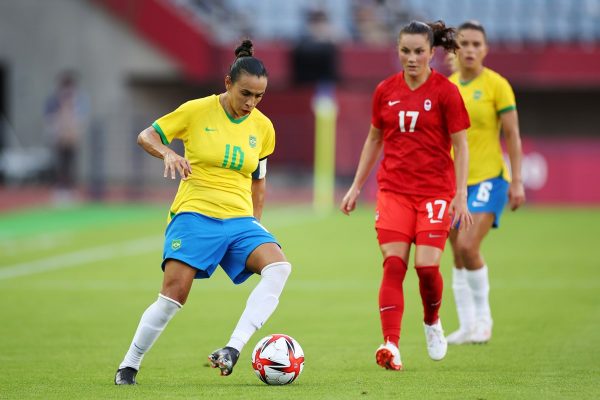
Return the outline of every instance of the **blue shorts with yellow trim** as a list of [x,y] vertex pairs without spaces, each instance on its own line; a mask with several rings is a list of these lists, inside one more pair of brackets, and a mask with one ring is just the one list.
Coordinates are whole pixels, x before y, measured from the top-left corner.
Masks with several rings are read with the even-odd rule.
[[194,212],[180,212],[173,217],[166,229],[162,265],[163,271],[167,260],[172,259],[183,262],[198,270],[195,279],[210,278],[219,264],[232,281],[236,284],[240,284],[250,277],[253,273],[245,268],[247,257],[260,245],[266,243],[278,243],[272,234],[267,231],[254,217],[245,217],[222,219],[213,218]]
[[467,187],[467,202],[468,208],[471,213],[493,213],[495,216],[493,224],[494,229],[498,227],[500,217],[508,200],[509,183],[501,177],[489,179]]

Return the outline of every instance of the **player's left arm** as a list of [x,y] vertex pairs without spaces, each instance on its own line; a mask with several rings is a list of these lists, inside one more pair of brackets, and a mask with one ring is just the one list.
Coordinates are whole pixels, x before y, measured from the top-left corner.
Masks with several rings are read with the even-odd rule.
[[519,128],[517,110],[512,110],[501,113],[500,118],[503,132],[506,143],[510,161],[512,180],[509,189],[509,201],[511,210],[515,210],[521,206],[525,201],[525,194],[521,171],[522,163],[522,147]]
[[263,159],[259,161],[257,168],[252,174],[252,183],[251,187],[253,207],[253,215],[256,219],[260,221],[262,213],[264,202],[266,187],[266,176],[267,158]]
[[467,229],[473,224],[472,217],[467,206],[467,184],[469,159],[468,152],[467,135],[466,128],[455,133],[451,134],[452,144],[454,152],[454,161],[456,181],[456,194],[450,205],[450,212],[452,215],[452,227],[459,223],[459,230]]
[[259,221],[261,220],[265,194],[266,186],[266,178],[260,179],[253,179],[251,188],[252,192],[253,212],[253,216]]

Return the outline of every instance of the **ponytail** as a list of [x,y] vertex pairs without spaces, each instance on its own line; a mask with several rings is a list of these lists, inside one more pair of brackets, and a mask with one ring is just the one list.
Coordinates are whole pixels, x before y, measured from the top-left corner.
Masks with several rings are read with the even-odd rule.
[[426,23],[414,20],[402,28],[399,35],[399,40],[402,34],[422,34],[427,35],[431,47],[441,46],[448,51],[454,52],[459,46],[455,39],[455,29],[451,27],[446,27],[444,22],[440,20],[430,23]]

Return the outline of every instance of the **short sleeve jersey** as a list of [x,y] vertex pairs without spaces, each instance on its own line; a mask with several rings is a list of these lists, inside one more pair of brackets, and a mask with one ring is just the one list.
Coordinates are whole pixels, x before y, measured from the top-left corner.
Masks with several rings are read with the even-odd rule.
[[456,87],[444,76],[433,70],[426,82],[416,89],[412,91],[405,82],[403,71],[381,82],[377,87],[373,96],[372,115],[372,125],[383,132],[383,158],[377,176],[379,189],[398,193],[432,196],[440,195],[453,197],[455,193],[455,177],[454,166],[450,153],[452,143],[451,135],[469,127],[469,118],[462,99]]
[[248,115],[239,119],[232,119],[221,106],[217,95],[212,95],[207,97],[186,102],[174,111],[156,120],[152,125],[160,136],[163,143],[168,144],[175,139],[183,140],[185,151],[185,156],[191,164],[192,173],[187,180],[181,180],[177,193],[171,207],[171,214],[186,211],[198,212],[208,216],[222,219],[227,218],[253,215],[251,185],[253,172],[257,169],[259,161],[267,157],[274,151],[275,141],[275,133],[271,121],[256,108]]
[[449,79],[457,86],[463,98],[471,120],[471,128],[467,131],[470,162],[468,180],[468,184],[472,185],[491,178],[501,176],[508,181],[510,179],[508,170],[504,162],[500,140],[500,115],[505,112],[516,109],[515,95],[508,81],[500,75],[489,69],[485,68],[475,79],[466,82],[460,81],[458,72],[451,75]]

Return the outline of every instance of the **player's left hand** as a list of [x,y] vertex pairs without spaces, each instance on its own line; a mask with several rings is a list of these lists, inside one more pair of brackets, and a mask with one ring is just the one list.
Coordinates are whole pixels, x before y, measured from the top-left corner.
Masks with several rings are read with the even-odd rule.
[[522,181],[512,181],[510,185],[508,194],[509,198],[509,202],[511,210],[514,211],[518,209],[526,200],[524,186]]
[[458,226],[459,231],[463,230],[467,230],[473,223],[472,216],[468,209],[467,204],[467,200],[466,193],[458,192],[450,204],[449,212],[452,217],[451,228]]

